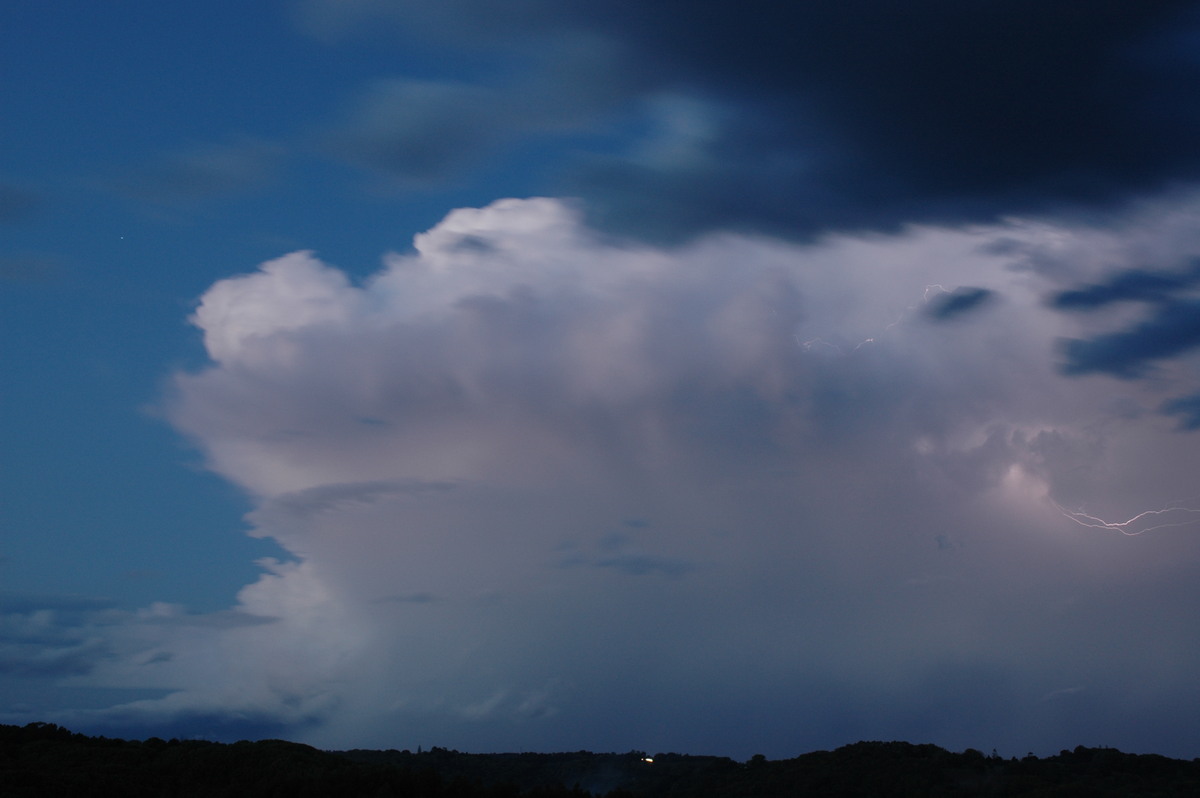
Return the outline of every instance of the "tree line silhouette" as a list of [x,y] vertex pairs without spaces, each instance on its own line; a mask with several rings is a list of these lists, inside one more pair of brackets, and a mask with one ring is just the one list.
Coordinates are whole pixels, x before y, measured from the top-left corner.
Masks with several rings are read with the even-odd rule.
[[743,763],[724,757],[670,754],[570,752],[566,753],[472,754],[435,747],[425,751],[326,751],[282,740],[242,741],[228,744],[197,740],[128,740],[81,735],[53,724],[34,723],[23,726],[0,725],[0,796],[7,798],[142,796],[191,798],[346,796],[382,798],[673,798],[808,796],[1200,796],[1200,761],[1123,753],[1115,749],[1078,747],[1051,757],[1004,758],[970,749],[956,754],[934,745],[899,742],[863,742],[782,760],[768,760],[760,754]]

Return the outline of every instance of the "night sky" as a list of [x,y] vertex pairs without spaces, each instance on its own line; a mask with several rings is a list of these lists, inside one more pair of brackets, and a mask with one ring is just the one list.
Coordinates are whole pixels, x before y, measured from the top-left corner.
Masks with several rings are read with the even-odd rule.
[[1101,745],[1189,758],[1200,756],[1200,43],[1200,3],[1168,0],[842,0],[711,2],[707,0],[212,0],[205,2],[49,0],[4,4],[0,19],[0,723],[55,722],[84,733],[231,740],[277,736],[326,748],[443,746],[466,751],[637,750],[779,758],[865,739],[899,739],[1013,755]]

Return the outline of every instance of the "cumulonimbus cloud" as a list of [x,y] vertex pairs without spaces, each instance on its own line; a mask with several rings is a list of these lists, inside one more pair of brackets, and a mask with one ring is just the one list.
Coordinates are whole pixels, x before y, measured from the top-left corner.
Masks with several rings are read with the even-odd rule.
[[[831,237],[809,246],[720,234],[672,250],[612,242],[590,230],[569,202],[529,198],[456,211],[361,283],[304,251],[212,285],[193,314],[212,364],[175,377],[166,408],[170,421],[205,453],[209,467],[252,495],[251,533],[277,539],[291,559],[269,562],[226,619],[203,626],[168,606],[112,626],[105,651],[79,683],[161,687],[172,694],[83,717],[97,729],[146,722],[166,733],[208,717],[216,734],[234,733],[229,717],[321,744],[413,747],[422,740],[469,749],[641,747],[782,755],[844,739],[915,735],[957,747],[1078,745],[1103,728],[1106,742],[1169,750],[1164,740],[1126,737],[1106,707],[1139,684],[1126,709],[1134,714],[1191,684],[1185,664],[1200,662],[1178,561],[1193,549],[1186,529],[1132,539],[1080,524],[1068,511],[1131,515],[1194,483],[1188,441],[1155,412],[1172,386],[1061,375],[1055,342],[1092,322],[1047,306],[1045,296],[1104,277],[1092,258],[1102,248],[1120,270],[1120,242],[1157,234],[1148,215],[1103,232],[1026,223],[959,229],[913,228],[896,237]],[[994,300],[943,324],[928,302],[943,293]],[[1144,613],[1156,621],[1126,630],[1136,644],[1109,651],[1109,629]],[[1041,698],[1078,686],[1069,717]],[[1193,257],[1185,236],[1174,256]]]

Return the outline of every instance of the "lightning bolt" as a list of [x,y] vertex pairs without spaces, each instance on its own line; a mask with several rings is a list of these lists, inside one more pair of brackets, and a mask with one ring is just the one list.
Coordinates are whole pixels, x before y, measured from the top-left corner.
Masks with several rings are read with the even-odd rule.
[[940,284],[930,284],[925,286],[923,294],[923,301],[928,303],[930,299],[930,294],[935,288],[937,293],[949,293],[948,289]]
[[1063,515],[1081,526],[1112,531],[1128,536],[1137,536],[1159,529],[1188,526],[1200,523],[1200,509],[1189,506],[1183,502],[1173,502],[1162,508],[1143,511],[1124,521],[1108,521],[1081,511],[1070,511],[1057,504],[1052,502]]
[[799,346],[806,352],[817,350],[831,350],[838,355],[844,355],[844,350],[835,344],[831,343],[820,337],[813,338],[802,342],[797,334],[794,339]]

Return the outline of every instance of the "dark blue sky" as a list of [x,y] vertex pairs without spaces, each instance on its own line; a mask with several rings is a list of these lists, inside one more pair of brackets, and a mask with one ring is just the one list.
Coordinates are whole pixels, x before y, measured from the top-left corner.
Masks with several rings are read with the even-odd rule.
[[1197,486],[1200,178],[1200,8],[1196,3],[950,2],[681,3],[310,0],[182,6],[47,0],[0,10],[0,462],[0,722],[54,721],[85,731],[127,736],[288,737],[330,748],[441,745],[468,750],[654,750],[780,757],[862,739],[903,739],[1019,754],[1094,744],[1195,757],[1200,490]]

